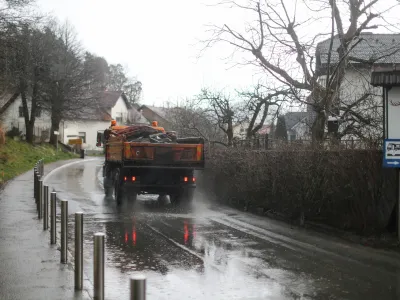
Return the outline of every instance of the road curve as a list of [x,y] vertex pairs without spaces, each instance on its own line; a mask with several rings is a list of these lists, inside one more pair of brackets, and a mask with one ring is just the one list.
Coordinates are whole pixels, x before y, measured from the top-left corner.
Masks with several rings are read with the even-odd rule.
[[[168,203],[160,204],[156,201],[156,196],[139,196],[136,206],[126,204],[118,208],[113,199],[105,198],[101,181],[101,169],[102,159],[94,159],[67,166],[50,174],[46,179],[52,190],[56,191],[59,198],[69,200],[69,215],[79,211],[85,212],[84,243],[85,272],[92,282],[93,233],[101,231],[106,233],[106,258],[105,293],[106,299],[129,299],[129,276],[139,271],[145,273],[148,279],[148,299],[340,299],[400,299],[400,254],[366,248],[302,229],[293,229],[283,223],[244,213],[210,203],[200,191],[196,192],[196,204],[192,213],[171,208]],[[69,249],[73,249],[73,219],[71,215],[69,243]]]

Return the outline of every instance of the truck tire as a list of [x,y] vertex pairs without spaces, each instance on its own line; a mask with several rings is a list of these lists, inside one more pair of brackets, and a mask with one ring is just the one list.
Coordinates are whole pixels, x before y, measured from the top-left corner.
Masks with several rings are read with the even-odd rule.
[[113,182],[111,178],[105,177],[103,179],[103,184],[104,190],[106,197],[108,197],[112,196],[113,188]]
[[170,195],[170,199],[172,204],[176,206],[186,206],[190,207],[193,203],[194,193],[194,189],[185,189],[185,190],[177,192],[178,193],[172,194]]
[[120,176],[120,171],[118,170],[115,171],[114,180],[114,197],[116,202],[118,206],[122,204],[123,195],[122,190],[122,186]]
[[127,192],[125,189],[126,197],[128,202],[132,203],[136,202],[137,198],[137,192],[131,190],[127,190]]

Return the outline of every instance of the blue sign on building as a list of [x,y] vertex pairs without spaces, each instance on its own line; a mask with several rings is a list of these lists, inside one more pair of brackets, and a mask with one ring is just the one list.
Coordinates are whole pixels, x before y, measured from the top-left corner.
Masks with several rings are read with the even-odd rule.
[[389,168],[400,168],[400,139],[386,139],[384,142],[384,155],[383,166]]

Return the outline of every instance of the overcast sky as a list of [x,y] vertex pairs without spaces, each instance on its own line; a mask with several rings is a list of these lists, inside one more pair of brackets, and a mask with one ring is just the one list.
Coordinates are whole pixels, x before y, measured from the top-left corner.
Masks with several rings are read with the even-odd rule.
[[[53,13],[61,22],[67,19],[74,25],[85,48],[94,53],[107,59],[109,63],[119,63],[128,67],[131,75],[136,76],[143,84],[143,103],[160,105],[164,102],[171,101],[198,93],[203,86],[211,86],[216,88],[246,86],[251,84],[254,72],[249,68],[242,69],[238,68],[227,70],[232,64],[227,65],[223,58],[227,57],[232,51],[231,47],[221,45],[208,51],[198,61],[198,56],[202,47],[198,40],[206,37],[205,24],[218,22],[218,16],[224,13],[222,8],[207,6],[202,0],[154,0],[150,1],[118,0],[37,0],[37,4],[42,11]],[[224,19],[228,21],[237,22],[234,18],[225,12]]]
[[[180,98],[189,97],[199,92],[201,88],[207,86],[231,89],[249,86],[258,79],[260,75],[256,73],[254,67],[234,67],[223,59],[232,54],[232,46],[220,44],[210,49],[199,59],[197,58],[203,45],[197,40],[209,37],[210,33],[205,32],[207,23],[219,24],[225,22],[237,28],[243,28],[243,21],[246,17],[243,11],[235,11],[224,7],[208,6],[216,0],[111,0],[37,0],[37,4],[42,11],[51,13],[62,22],[68,19],[75,27],[80,39],[87,50],[105,58],[110,63],[120,63],[129,68],[130,75],[135,76],[143,83],[143,103],[161,105],[167,101],[175,101]],[[392,16],[398,16],[398,12],[393,12]],[[319,26],[313,27],[318,31]]]

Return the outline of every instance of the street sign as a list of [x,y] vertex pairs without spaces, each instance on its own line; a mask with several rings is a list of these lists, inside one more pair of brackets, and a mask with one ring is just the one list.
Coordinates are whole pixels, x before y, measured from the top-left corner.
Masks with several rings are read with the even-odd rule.
[[68,142],[68,144],[73,145],[81,145],[82,143],[82,139],[69,139]]
[[391,168],[400,168],[400,139],[386,139],[384,143],[384,158],[383,163],[384,167]]
[[54,135],[59,135],[59,131],[54,131]]

